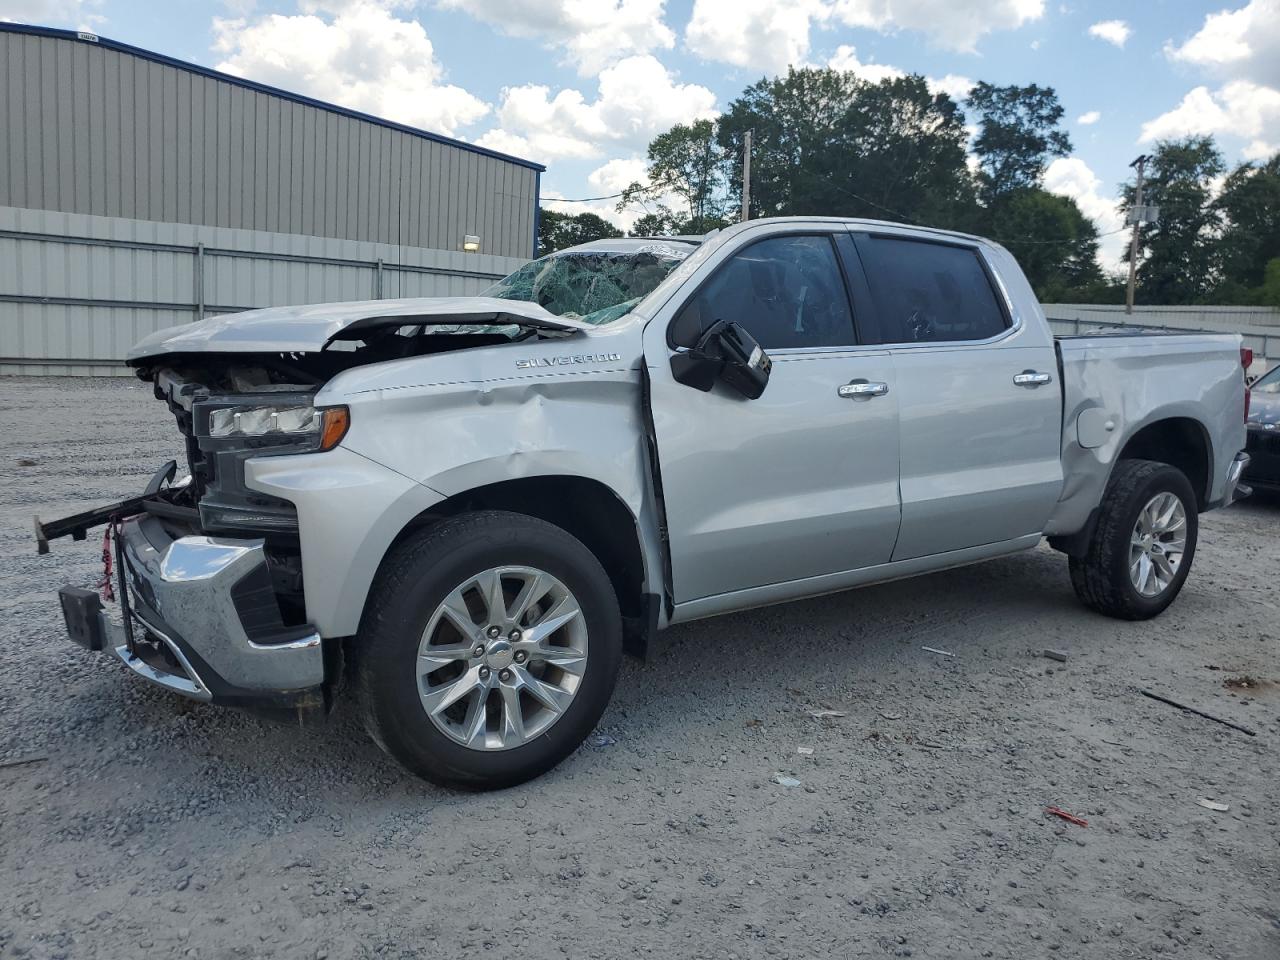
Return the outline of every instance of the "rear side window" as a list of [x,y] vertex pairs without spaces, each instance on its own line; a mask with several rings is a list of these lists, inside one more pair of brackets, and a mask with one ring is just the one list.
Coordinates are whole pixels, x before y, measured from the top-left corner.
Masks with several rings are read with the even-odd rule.
[[876,339],[878,343],[917,343],[983,340],[998,335],[1008,327],[1008,321],[997,300],[990,279],[974,248],[886,237],[858,237],[857,245],[876,312]]
[[700,333],[719,320],[737,321],[766,349],[776,349],[845,346],[855,343],[854,327],[846,289],[829,235],[782,235],[754,242],[728,259],[681,310],[672,325],[673,343],[692,347]]

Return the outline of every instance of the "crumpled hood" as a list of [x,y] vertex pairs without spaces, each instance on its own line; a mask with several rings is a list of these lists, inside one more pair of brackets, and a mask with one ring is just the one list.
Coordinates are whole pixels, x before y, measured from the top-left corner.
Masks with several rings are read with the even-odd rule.
[[448,297],[360,301],[267,308],[220,316],[160,330],[144,338],[127,352],[126,362],[134,363],[156,356],[179,353],[303,353],[320,351],[341,334],[382,326],[474,324],[517,325],[539,329],[573,332],[594,329],[591,325],[556,316],[535,303],[484,297]]
[[1251,392],[1249,423],[1262,425],[1280,425],[1280,393],[1265,393],[1257,390]]

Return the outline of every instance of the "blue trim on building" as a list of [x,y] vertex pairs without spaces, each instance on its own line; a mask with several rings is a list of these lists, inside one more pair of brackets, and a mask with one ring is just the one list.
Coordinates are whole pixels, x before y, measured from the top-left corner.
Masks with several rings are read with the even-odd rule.
[[534,215],[533,238],[533,258],[537,258],[540,254],[539,245],[541,216],[540,199],[540,190],[541,170],[535,173],[535,195],[534,200],[535,206]]
[[224,73],[192,63],[90,33],[16,23],[0,22],[0,32],[28,34],[56,39],[94,43],[102,47],[180,69],[209,78],[373,124],[477,154],[522,166],[540,174],[546,166],[449,137],[401,124],[371,115]]

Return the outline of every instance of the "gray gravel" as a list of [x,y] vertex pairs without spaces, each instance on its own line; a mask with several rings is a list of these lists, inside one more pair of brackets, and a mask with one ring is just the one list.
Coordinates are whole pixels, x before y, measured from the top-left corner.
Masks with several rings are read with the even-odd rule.
[[[0,768],[0,956],[51,957],[779,957],[1280,957],[1280,830],[1276,802],[1280,693],[1280,504],[1253,501],[1205,517],[1194,573],[1177,604],[1155,623],[1112,622],[1081,609],[1071,593],[1063,559],[1046,548],[976,567],[676,628],[657,662],[627,665],[597,737],[541,781],[494,795],[455,795],[410,778],[377,751],[342,707],[323,728],[299,729],[228,710],[186,704],[128,678],[120,666],[66,642],[53,591],[63,582],[90,585],[98,575],[98,543],[56,543],[52,556],[36,557],[29,529],[33,511],[51,517],[136,491],[157,463],[178,453],[178,436],[162,406],[136,381],[1,378],[0,536],[7,571],[0,594],[0,763],[40,756],[47,761]],[[1255,739],[1136,695],[1144,686],[1257,729]],[[1085,829],[1044,814],[1048,804],[1088,819]],[[1223,681],[1245,674],[1263,682],[1234,692]],[[1231,804],[1224,814],[1196,805],[1200,797]],[[1043,657],[1045,647],[1068,654],[1065,664]]]

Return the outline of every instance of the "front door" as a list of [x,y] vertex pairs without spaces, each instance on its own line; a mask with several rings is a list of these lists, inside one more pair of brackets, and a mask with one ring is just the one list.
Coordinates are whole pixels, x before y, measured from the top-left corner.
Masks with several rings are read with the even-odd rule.
[[[898,412],[895,376],[889,351],[859,351],[844,277],[830,233],[786,228],[719,253],[646,328],[644,345],[650,383],[650,400],[663,484],[675,599],[677,603],[883,563],[891,557],[899,522],[898,477]],[[739,321],[758,341],[774,362],[764,395],[751,401],[717,383],[708,393],[681,384],[671,377],[670,356],[690,344],[671,342],[669,330],[703,330],[719,319]],[[868,384],[857,391],[839,389],[855,381]]]
[[900,426],[902,522],[893,560],[903,560],[1040,534],[1061,492],[1061,393],[1054,345],[1045,323],[1012,316],[980,247],[965,243],[931,241],[888,234],[854,233],[858,256],[864,271],[872,316],[864,326],[867,338],[891,352],[897,379]]

